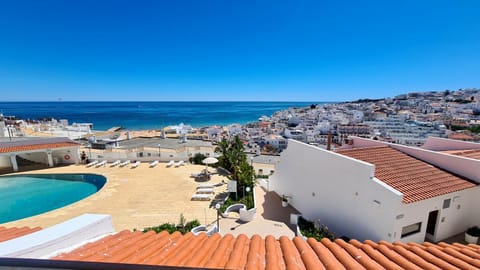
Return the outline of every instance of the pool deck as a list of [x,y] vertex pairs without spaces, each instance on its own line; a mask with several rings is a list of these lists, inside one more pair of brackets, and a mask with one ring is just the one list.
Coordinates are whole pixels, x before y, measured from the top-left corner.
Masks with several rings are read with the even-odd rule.
[[[112,216],[114,226],[117,231],[127,229],[131,230],[160,225],[165,222],[178,223],[181,213],[188,220],[198,219],[202,223],[209,223],[216,219],[216,210],[210,207],[211,201],[190,201],[191,197],[199,183],[189,176],[193,173],[199,173],[205,166],[187,164],[178,168],[172,167],[166,169],[165,164],[159,164],[154,168],[149,168],[147,163],[143,163],[138,167],[133,169],[129,167],[117,167],[103,166],[98,168],[94,167],[88,168],[84,165],[75,165],[23,172],[28,174],[79,173],[96,173],[106,177],[107,181],[104,187],[98,192],[82,200],[65,207],[24,219],[2,224],[2,226],[11,227],[27,226],[32,227],[39,226],[45,228],[78,216],[84,213],[91,213],[108,214]],[[212,175],[211,184],[220,183],[227,178],[217,175]],[[217,192],[222,192],[227,186],[223,185],[215,188]]]
[[[104,187],[98,192],[82,200],[65,207],[27,218],[3,224],[0,226],[13,227],[20,227],[24,226],[33,227],[39,226],[43,228],[49,227],[76,217],[84,213],[105,214],[111,215],[116,231],[136,229],[140,230],[146,227],[156,226],[166,222],[179,223],[180,214],[183,214],[187,221],[198,219],[201,224],[215,225],[217,215],[213,201],[191,201],[191,197],[199,184],[205,183],[218,185],[215,189],[215,195],[225,194],[227,185],[222,182],[227,181],[227,177],[217,174],[213,174],[211,180],[207,182],[198,182],[191,177],[191,173],[200,173],[206,166],[187,164],[178,168],[172,167],[167,168],[164,163],[160,163],[154,168],[149,168],[148,163],[143,163],[135,169],[128,167],[114,167],[106,166],[88,168],[84,165],[74,165],[21,172],[16,174],[93,173],[105,176],[107,181]],[[285,234],[292,238],[294,234],[289,224],[290,213],[297,213],[292,207],[282,208],[280,198],[272,192],[265,192],[261,187],[256,187],[255,191],[257,202],[257,213],[254,220],[248,223],[239,223],[235,214],[228,218],[220,218],[221,234],[245,234],[249,235],[258,234],[262,236],[272,235],[277,238]]]

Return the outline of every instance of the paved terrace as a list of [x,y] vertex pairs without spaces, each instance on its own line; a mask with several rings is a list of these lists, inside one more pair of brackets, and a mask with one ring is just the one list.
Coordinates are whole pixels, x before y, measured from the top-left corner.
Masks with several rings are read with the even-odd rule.
[[[123,168],[106,166],[98,168],[81,165],[74,165],[29,171],[24,173],[52,174],[57,173],[95,173],[103,175],[107,178],[107,183],[100,191],[82,200],[68,206],[35,216],[3,224],[6,227],[20,227],[24,226],[45,228],[73,218],[85,213],[93,213],[108,214],[112,216],[114,226],[117,231],[139,229],[157,225],[167,222],[178,223],[180,214],[184,215],[187,220],[197,219],[203,224],[214,224],[216,220],[216,210],[211,207],[213,203],[209,201],[190,201],[191,197],[199,183],[189,176],[193,173],[199,173],[205,166],[188,164],[177,168],[173,167],[167,168],[161,162],[156,168],[149,168],[147,163],[142,163],[138,168],[132,169],[128,167]],[[269,234],[277,238],[282,235],[294,236],[293,232],[288,226],[290,213],[297,212],[292,208],[283,208],[279,197],[273,193],[266,193],[261,187],[255,188],[258,209],[255,219],[248,223],[238,223],[234,213],[228,218],[224,218],[220,220],[221,233],[237,235],[243,233],[249,235],[258,234],[264,237]],[[220,185],[215,189],[217,195],[226,191],[226,185],[220,183],[227,180],[224,176],[214,174],[208,183]]]

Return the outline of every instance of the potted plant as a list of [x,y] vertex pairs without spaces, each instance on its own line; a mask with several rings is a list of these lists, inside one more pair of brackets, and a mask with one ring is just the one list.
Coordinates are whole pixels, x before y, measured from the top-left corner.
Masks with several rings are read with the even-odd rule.
[[282,205],[283,207],[287,207],[288,205],[288,197],[286,195],[282,195]]
[[471,243],[475,244],[477,243],[480,236],[480,229],[478,226],[474,226],[469,228],[468,228],[465,233],[465,240],[467,243]]

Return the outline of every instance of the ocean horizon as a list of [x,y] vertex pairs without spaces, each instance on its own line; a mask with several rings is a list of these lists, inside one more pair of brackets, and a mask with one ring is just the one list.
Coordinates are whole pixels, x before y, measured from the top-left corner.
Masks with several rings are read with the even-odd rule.
[[235,123],[244,124],[256,121],[262,116],[271,116],[274,112],[294,107],[305,107],[314,104],[325,104],[334,102],[283,102],[273,101],[269,102],[261,101],[54,101],[50,102],[38,101],[21,102],[17,101],[0,102],[0,112],[7,116],[15,116],[21,119],[36,120],[46,118],[67,119],[69,123],[92,123],[94,130],[105,130],[117,126],[132,130],[159,129],[168,126],[182,123],[197,127],[216,125],[226,125]]

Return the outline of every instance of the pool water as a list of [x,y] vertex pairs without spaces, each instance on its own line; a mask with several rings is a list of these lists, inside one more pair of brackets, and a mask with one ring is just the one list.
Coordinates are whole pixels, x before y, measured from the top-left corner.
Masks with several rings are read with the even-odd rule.
[[0,223],[12,221],[28,217],[66,206],[89,196],[95,193],[102,188],[106,181],[104,176],[93,174],[57,174],[41,175],[36,175],[0,176]]

